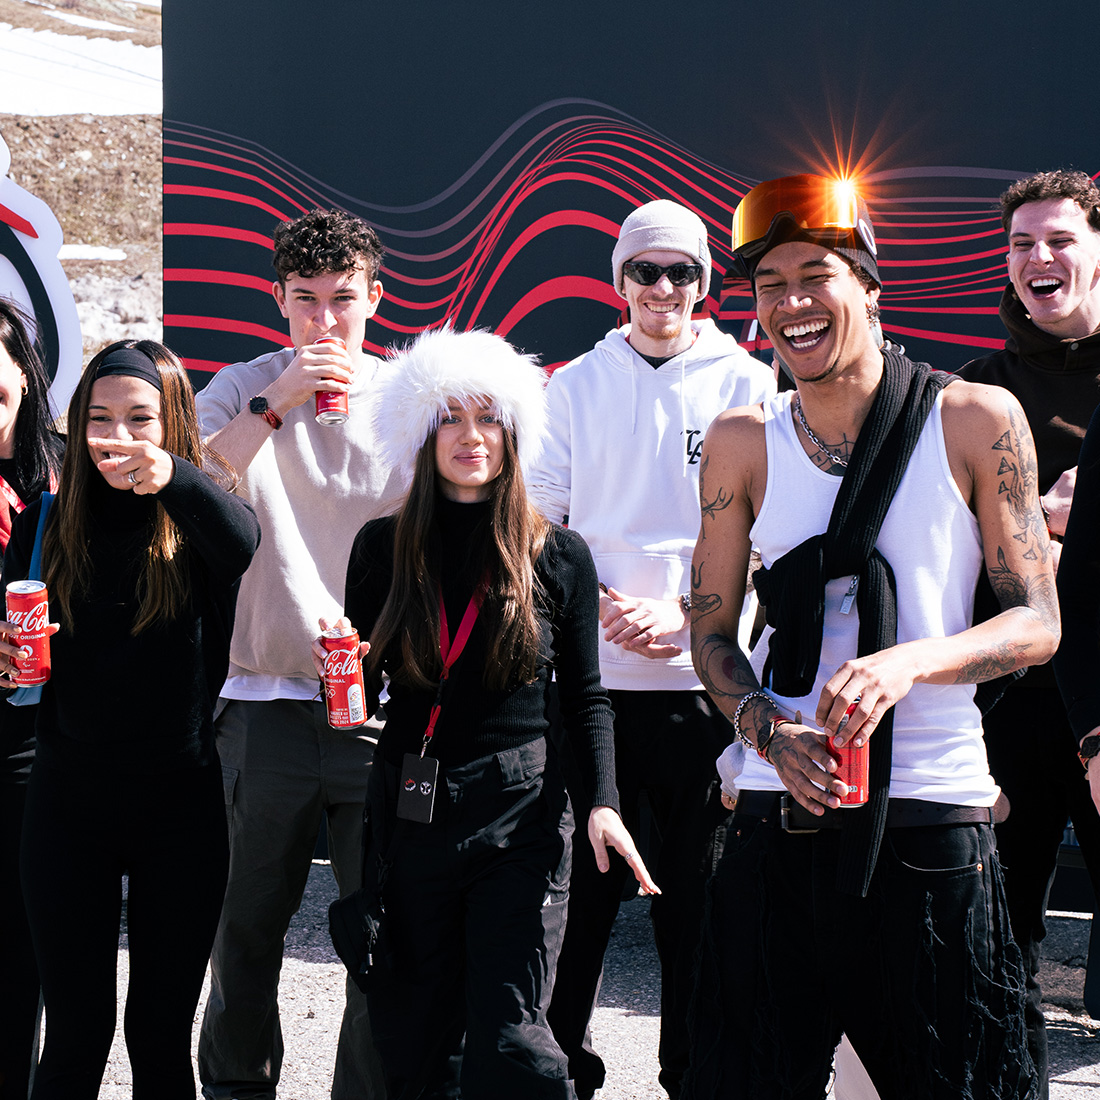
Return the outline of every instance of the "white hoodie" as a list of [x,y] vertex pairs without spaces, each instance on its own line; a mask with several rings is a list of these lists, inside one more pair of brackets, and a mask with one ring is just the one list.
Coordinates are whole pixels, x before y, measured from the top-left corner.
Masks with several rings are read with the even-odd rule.
[[[601,582],[631,596],[671,599],[690,591],[690,564],[700,524],[698,479],[703,437],[712,420],[727,408],[758,403],[775,394],[775,384],[770,369],[752,357],[709,319],[692,324],[697,337],[690,348],[655,369],[628,345],[629,325],[612,331],[589,352],[555,371],[549,382],[550,439],[530,478],[529,493],[550,521],[567,523],[584,537],[593,555]],[[688,628],[660,640],[682,646],[680,657],[655,661],[599,639],[601,674],[605,687],[629,690],[700,690],[691,660]]]

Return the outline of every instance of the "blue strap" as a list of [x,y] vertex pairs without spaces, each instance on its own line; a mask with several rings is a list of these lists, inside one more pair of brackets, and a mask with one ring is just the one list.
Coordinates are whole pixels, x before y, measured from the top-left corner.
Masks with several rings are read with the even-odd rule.
[[[41,552],[46,520],[55,495],[45,491],[40,498],[41,504],[38,524],[27,579],[40,580],[41,566]],[[8,699],[9,704],[17,706],[36,705],[41,701],[42,685],[33,685],[17,688]]]

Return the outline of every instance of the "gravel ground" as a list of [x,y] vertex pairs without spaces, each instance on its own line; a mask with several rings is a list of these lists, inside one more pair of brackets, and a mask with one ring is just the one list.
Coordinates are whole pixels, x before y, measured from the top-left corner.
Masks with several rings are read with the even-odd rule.
[[[280,1000],[286,1050],[279,1100],[324,1100],[328,1094],[343,1002],[343,969],[331,949],[327,932],[327,906],[335,891],[328,864],[314,862],[305,899],[288,935]],[[656,1084],[659,1023],[659,973],[645,904],[639,901],[623,905],[608,952],[601,1001],[593,1023],[595,1042],[607,1062],[609,1081],[596,1100],[664,1100],[664,1091]],[[1085,1015],[1081,1001],[1090,925],[1087,915],[1053,914],[1044,951],[1042,979],[1051,1050],[1051,1100],[1081,1100],[1100,1091],[1100,1022]],[[129,1068],[121,1033],[116,1038],[100,1095],[101,1100],[126,1100],[130,1097]],[[119,990],[120,1016],[127,974],[126,936],[120,942]],[[206,996],[205,987],[196,1020],[195,1039]]]

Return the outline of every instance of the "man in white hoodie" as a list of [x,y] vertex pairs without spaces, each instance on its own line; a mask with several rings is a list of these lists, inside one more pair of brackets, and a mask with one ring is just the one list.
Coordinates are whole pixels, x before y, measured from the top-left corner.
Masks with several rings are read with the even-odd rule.
[[[708,320],[692,321],[693,306],[707,295],[712,270],[706,227],[697,214],[674,202],[658,199],[635,210],[623,223],[612,259],[614,288],[630,305],[630,323],[609,333],[594,349],[556,371],[548,384],[551,437],[531,480],[530,493],[549,519],[567,524],[586,538],[602,582],[600,672],[616,713],[616,766],[624,819],[637,830],[639,801],[646,797],[660,842],[653,875],[664,890],[651,907],[662,971],[661,1084],[675,1098],[687,1063],[686,1011],[703,905],[703,891],[723,817],[714,761],[731,738],[729,725],[708,698],[692,667],[689,642],[690,564],[700,521],[698,489],[702,438],[714,417],[728,408],[761,401],[775,392],[771,373]],[[599,989],[603,957],[629,870],[620,860],[602,877],[591,858],[577,848],[571,884],[570,917],[549,1015],[555,1035],[568,1057],[577,1095],[584,1100],[604,1083],[604,1067],[586,1032]],[[747,598],[743,642],[752,626]]]

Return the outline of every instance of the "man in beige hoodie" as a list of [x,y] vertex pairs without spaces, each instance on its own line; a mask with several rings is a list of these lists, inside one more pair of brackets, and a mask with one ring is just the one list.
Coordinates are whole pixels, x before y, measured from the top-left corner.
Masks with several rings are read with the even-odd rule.
[[[201,427],[206,441],[234,466],[242,479],[237,490],[255,509],[262,526],[262,545],[242,582],[231,648],[231,665],[217,715],[218,748],[223,764],[231,848],[230,880],[212,959],[212,986],[199,1043],[199,1073],[207,1100],[275,1100],[283,1052],[277,997],[284,936],[299,906],[322,818],[327,822],[329,853],[341,895],[359,887],[362,812],[374,741],[370,728],[343,732],[329,728],[309,652],[319,618],[336,619],[341,613],[348,556],[354,536],[365,521],[393,510],[402,489],[371,429],[375,382],[383,363],[362,350],[365,327],[383,295],[378,276],[383,248],[372,228],[350,214],[317,210],[276,229],[273,295],[290,328],[291,347],[221,369],[197,398]],[[332,1090],[334,1100],[367,1100],[384,1095],[363,995],[349,983]],[[342,425],[317,423],[314,396],[318,390],[347,393],[351,415]]]

